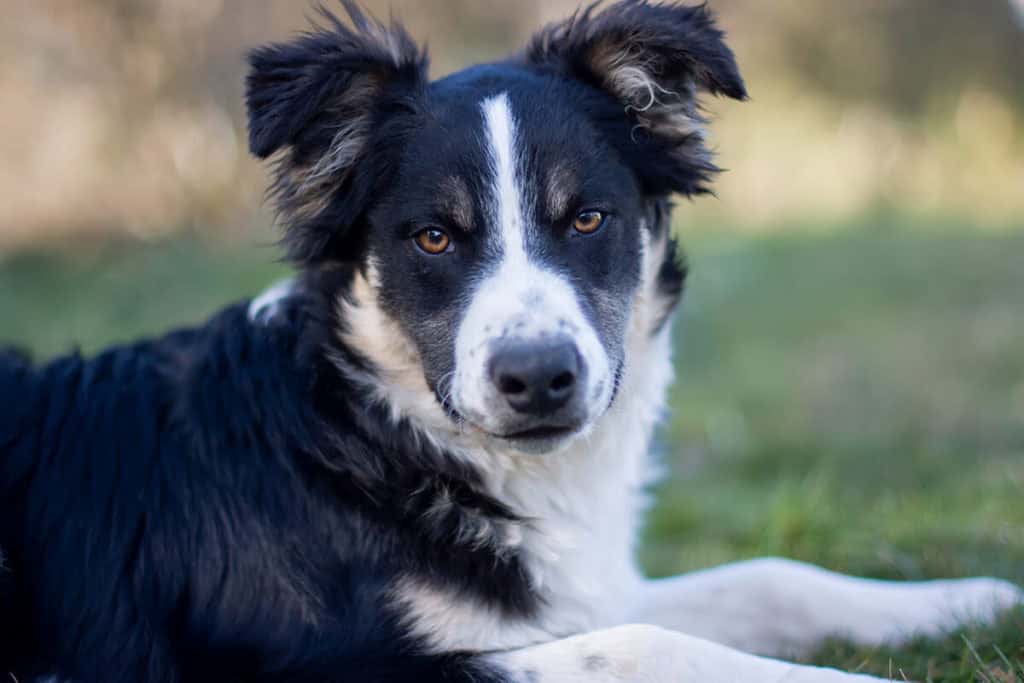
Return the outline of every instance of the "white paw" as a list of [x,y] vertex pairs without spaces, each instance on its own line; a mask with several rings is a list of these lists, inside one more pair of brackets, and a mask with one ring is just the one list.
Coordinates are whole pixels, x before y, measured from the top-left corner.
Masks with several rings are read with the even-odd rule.
[[936,631],[952,629],[967,623],[981,623],[990,622],[1005,610],[1024,604],[1024,590],[1007,581],[989,578],[972,578],[968,579],[936,581],[925,584],[935,591],[935,606],[937,611]]
[[941,580],[904,584],[892,584],[887,593],[874,596],[875,616],[886,620],[875,633],[863,627],[853,640],[865,644],[878,644],[886,642],[898,645],[918,636],[943,636],[965,625],[990,623],[1005,610],[1024,603],[1024,591],[1007,581],[989,578],[969,578],[971,579]]

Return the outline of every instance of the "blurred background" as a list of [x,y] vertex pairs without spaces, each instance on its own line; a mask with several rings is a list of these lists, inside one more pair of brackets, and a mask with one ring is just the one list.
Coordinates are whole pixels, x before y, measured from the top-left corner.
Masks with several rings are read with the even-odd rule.
[[[1012,228],[1024,210],[1024,3],[1015,9],[1015,0],[871,0],[867,2],[713,0],[749,82],[752,103],[713,105],[721,164],[731,171],[719,180],[719,201],[695,204],[687,221],[725,223],[747,230],[769,230],[794,222],[823,227],[873,212],[894,210],[919,216],[963,216],[982,229]],[[269,219],[261,201],[264,171],[246,155],[242,97],[244,51],[264,41],[287,37],[305,26],[309,3],[260,0],[41,0],[5,3],[0,37],[0,105],[3,111],[0,222],[0,245],[6,248],[74,238],[126,235],[148,239],[189,228],[250,236]],[[472,61],[497,58],[520,45],[539,24],[565,16],[578,4],[571,0],[397,0],[366,3],[384,17],[391,7],[431,48],[436,76]]]
[[[753,555],[784,554],[868,575],[910,578],[988,572],[1024,581],[1024,3],[1017,0],[712,0],[753,95],[749,103],[708,102],[722,174],[715,198],[679,202],[676,223],[694,270],[677,331],[677,383],[660,447],[669,473],[644,544],[644,561],[654,573],[677,572]],[[42,358],[79,346],[85,350],[200,319],[234,298],[251,295],[288,270],[276,261],[271,211],[262,199],[267,174],[247,153],[242,100],[245,50],[304,28],[309,4],[266,0],[38,0],[3,2],[0,54],[0,339],[31,347]],[[473,61],[501,58],[544,22],[565,16],[577,3],[567,0],[396,0],[367,3],[382,17],[392,9],[431,48],[435,77]]]

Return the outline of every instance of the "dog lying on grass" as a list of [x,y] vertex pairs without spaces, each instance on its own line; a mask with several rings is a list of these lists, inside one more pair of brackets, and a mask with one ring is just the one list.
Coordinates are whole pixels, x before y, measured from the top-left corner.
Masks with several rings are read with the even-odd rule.
[[794,562],[768,558],[659,581],[644,580],[632,556],[651,469],[647,449],[671,379],[669,321],[686,276],[669,233],[670,195],[705,193],[716,169],[705,146],[698,97],[706,93],[744,100],[746,91],[732,55],[707,8],[625,0],[546,28],[520,54],[430,82],[425,55],[399,26],[380,24],[346,1],[349,24],[329,14],[306,35],[253,52],[247,94],[252,152],[274,160],[273,189],[296,279],[255,300],[231,306],[204,325],[83,359],[75,354],[38,367],[15,355],[0,356],[0,544],[7,556],[0,607],[0,669],[23,681],[49,677],[84,683],[431,681],[478,683],[829,681],[869,679],[767,658],[799,652],[834,634],[869,644],[940,632],[968,617],[988,617],[1022,597],[1015,587],[994,578],[894,584],[846,577]]

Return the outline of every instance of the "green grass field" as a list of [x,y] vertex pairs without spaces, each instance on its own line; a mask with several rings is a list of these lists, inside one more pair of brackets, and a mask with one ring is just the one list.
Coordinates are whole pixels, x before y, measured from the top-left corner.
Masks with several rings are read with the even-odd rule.
[[[1024,582],[1024,230],[989,234],[951,225],[915,230],[891,226],[882,219],[823,233],[793,231],[764,237],[704,231],[685,240],[694,274],[677,328],[677,380],[659,448],[670,476],[661,487],[644,545],[644,562],[654,574],[667,574],[760,555],[783,555],[862,575],[903,579],[988,574]],[[162,244],[85,247],[72,253],[24,253],[0,258],[0,339],[30,346],[44,357],[79,345],[85,350],[200,319],[234,298],[251,294],[285,272],[272,248],[233,248],[182,238]],[[865,651],[840,643],[827,643],[811,661],[919,681],[1024,681],[1024,614],[1022,610],[993,625],[973,626],[944,640],[918,642],[900,650]]]

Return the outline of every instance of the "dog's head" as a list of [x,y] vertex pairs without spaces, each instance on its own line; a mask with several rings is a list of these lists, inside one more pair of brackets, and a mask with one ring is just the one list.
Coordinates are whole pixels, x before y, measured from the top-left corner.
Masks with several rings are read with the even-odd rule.
[[[593,7],[539,33],[523,52],[504,62],[474,67],[431,83],[425,56],[400,26],[380,24],[344,0],[351,27],[325,13],[325,24],[289,43],[267,46],[252,53],[248,90],[251,149],[258,157],[276,157],[274,188],[289,254],[303,268],[316,271],[342,262],[356,266],[356,280],[340,299],[342,337],[372,364],[398,413],[417,413],[435,428],[451,428],[521,452],[548,452],[588,429],[611,405],[627,358],[627,340],[638,305],[669,308],[682,281],[669,240],[665,206],[668,195],[702,193],[715,170],[703,141],[698,93],[705,92],[743,99],[745,91],[733,57],[707,8],[624,0],[597,12]],[[652,335],[668,313],[661,309],[644,332]]]

